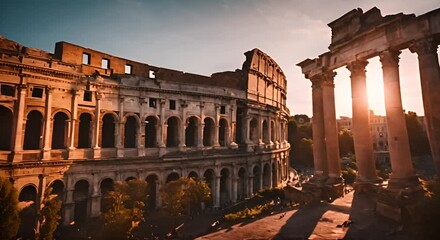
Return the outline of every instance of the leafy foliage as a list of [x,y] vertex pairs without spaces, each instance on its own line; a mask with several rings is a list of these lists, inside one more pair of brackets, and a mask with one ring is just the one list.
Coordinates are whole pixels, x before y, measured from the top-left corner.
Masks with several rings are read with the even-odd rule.
[[428,139],[426,133],[423,129],[423,126],[418,117],[416,113],[414,112],[409,111],[405,116],[406,122],[407,132],[408,130],[408,136],[410,144],[411,155],[415,156],[419,156],[423,155],[430,154],[430,148]]
[[351,131],[344,129],[339,132],[339,144],[340,156],[344,156],[352,154],[354,154],[354,148],[353,135]]
[[425,197],[417,206],[417,212],[419,213],[418,229],[419,239],[440,239],[440,232],[439,230],[440,226],[440,222],[436,220],[440,217],[440,182],[436,181],[428,181],[424,183],[424,187],[427,192]]
[[288,141],[291,146],[290,154],[291,158],[291,162],[297,164],[304,166],[313,166],[313,161],[312,138],[312,130],[310,122],[306,121],[303,123],[298,123],[295,117],[304,119],[308,119],[307,115],[296,115],[290,118],[288,124]]
[[20,222],[19,216],[18,212],[19,212],[17,204],[18,204],[18,196],[17,191],[9,181],[0,177],[0,239],[4,239],[7,240],[12,239],[17,234]]
[[241,219],[253,218],[264,213],[266,213],[272,210],[272,205],[269,203],[265,203],[267,204],[259,205],[258,205],[252,208],[245,208],[244,210],[233,213],[227,214],[224,216],[225,220],[230,221]]
[[211,195],[211,191],[209,187],[205,181],[197,180],[190,178],[179,178],[178,180],[169,182],[161,187],[160,192],[165,211],[167,211],[173,216],[178,216],[184,213],[185,208],[190,206],[190,204],[198,204],[209,199]]
[[61,218],[59,214],[61,208],[62,202],[59,198],[58,200],[57,195],[50,194],[52,193],[52,187],[45,190],[45,195],[43,201],[43,207],[41,210],[40,215],[38,219],[39,223],[39,235],[37,239],[44,240],[53,240],[53,234],[57,227]]
[[106,239],[131,239],[133,232],[144,218],[145,209],[148,198],[148,186],[147,182],[140,180],[132,180],[127,182],[115,182],[115,186],[114,191],[110,191],[105,198],[112,206],[102,215],[104,222],[102,233]]

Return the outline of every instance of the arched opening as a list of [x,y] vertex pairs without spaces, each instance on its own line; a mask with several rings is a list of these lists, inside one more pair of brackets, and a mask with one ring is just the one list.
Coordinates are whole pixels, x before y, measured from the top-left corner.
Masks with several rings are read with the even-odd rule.
[[2,126],[0,129],[0,150],[11,150],[12,132],[13,119],[13,115],[11,111],[7,108],[2,106],[0,106],[0,124],[1,122]]
[[18,235],[24,239],[34,239],[34,230],[36,222],[37,214],[36,207],[37,193],[37,189],[33,186],[30,185],[25,187],[20,191],[19,198],[19,205],[22,210],[21,210],[19,214],[20,218],[20,224],[19,228]]
[[271,123],[271,130],[270,128],[271,134],[271,141],[274,142],[275,142],[275,124],[272,120]]
[[238,174],[239,180],[238,178],[238,183],[237,196],[239,200],[242,199],[244,199],[247,195],[247,189],[246,172],[245,168],[241,167],[239,170]]
[[268,130],[269,132],[268,124],[266,120],[264,120],[263,123],[263,130],[262,134],[263,142],[265,143],[269,143]]
[[198,175],[195,171],[191,171],[188,175],[188,178],[191,178],[195,180],[198,179]]
[[263,189],[266,189],[271,187],[270,182],[270,168],[269,164],[265,164],[263,170]]
[[102,124],[101,141],[101,147],[104,148],[114,148],[115,146],[115,127],[116,121],[115,117],[111,114],[105,114],[102,120]]
[[156,128],[157,124],[157,120],[155,117],[151,116],[150,116],[146,118],[145,133],[145,144],[147,148],[157,147],[157,133]]
[[272,182],[273,186],[271,187],[276,187],[278,186],[277,173],[276,164],[274,163],[272,163]]
[[257,143],[258,143],[258,137],[259,139],[258,132],[258,123],[256,119],[254,118],[250,121],[250,125],[249,138],[252,142]]
[[197,137],[198,119],[195,117],[189,117],[187,121],[187,126],[185,130],[185,143],[187,147],[193,147],[197,145]]
[[220,202],[221,204],[225,204],[229,202],[230,200],[230,191],[231,187],[230,174],[228,169],[226,168],[225,168],[221,170],[220,187]]
[[179,121],[177,117],[170,117],[167,121],[167,147],[174,147],[178,146],[179,142]]
[[124,127],[124,147],[127,148],[135,148],[136,146],[136,140],[137,126],[137,122],[135,117],[133,116],[128,116],[126,119],[126,121]]
[[170,183],[169,182],[178,180],[180,177],[178,173],[172,172],[174,173],[171,173],[167,176],[166,183]]
[[56,195],[59,200],[62,200],[63,198],[64,187],[64,183],[60,180],[54,180],[50,185],[50,186],[52,189],[51,195],[52,194]]
[[208,206],[213,206],[213,196],[215,193],[215,174],[213,170],[211,169],[209,169],[204,172],[203,177],[207,184],[211,190],[211,197],[209,201],[207,203]]
[[25,135],[23,149],[26,150],[33,150],[40,149],[42,136],[41,137],[42,129],[43,117],[41,113],[38,111],[34,110],[28,113],[26,124],[25,133]]
[[148,202],[148,206],[146,206],[150,209],[155,209],[157,206],[156,200],[157,196],[156,191],[157,193],[157,185],[158,177],[155,175],[149,175],[146,179],[147,184],[148,182],[148,196],[149,194]]
[[259,191],[260,189],[260,176],[261,178],[260,173],[260,167],[256,166],[253,169],[253,193],[255,193]]
[[227,142],[228,128],[228,124],[226,120],[222,118],[219,122],[219,138],[218,140],[220,145],[222,146],[226,146]]
[[237,108],[236,119],[236,128],[235,133],[236,143],[239,144],[243,144],[244,142],[244,136],[246,136],[247,135],[243,135],[244,128],[243,127],[243,115],[244,113],[243,108]]
[[80,116],[79,128],[78,141],[78,148],[90,148],[91,146],[91,124],[92,118],[90,114],[86,113],[82,113]]
[[76,182],[73,195],[74,205],[74,220],[75,224],[79,224],[80,225],[84,223],[87,218],[88,212],[88,203],[89,189],[89,185],[88,181],[84,180],[79,180],[81,181]]
[[52,149],[65,149],[67,146],[67,130],[68,128],[67,123],[68,117],[65,113],[61,112],[55,113],[53,125],[52,142]]
[[100,185],[101,197],[101,204],[100,208],[101,212],[105,212],[111,208],[111,202],[106,199],[106,196],[109,192],[114,190],[114,183],[113,179],[109,178],[106,178],[102,180]]
[[214,121],[210,118],[205,118],[204,121],[203,138],[203,142],[204,146],[212,146],[213,144],[213,138],[215,127]]
[[129,178],[128,176],[125,180],[125,182],[127,182],[137,179],[135,177],[131,176]]

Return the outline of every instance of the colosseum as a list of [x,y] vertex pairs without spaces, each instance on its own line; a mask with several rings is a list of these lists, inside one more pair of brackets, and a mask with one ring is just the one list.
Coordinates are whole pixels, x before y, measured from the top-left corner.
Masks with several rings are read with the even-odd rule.
[[246,197],[261,189],[282,184],[287,180],[289,146],[286,135],[289,111],[286,107],[286,78],[282,70],[272,58],[257,48],[245,53],[245,60],[241,69],[204,76],[163,68],[118,57],[65,42],[56,43],[54,53],[27,47],[13,41],[0,37],[0,171],[0,176],[11,180],[19,191],[19,202],[35,201],[35,206],[39,206],[47,186],[51,186],[54,192],[63,198],[62,218],[65,225],[101,215],[101,197],[113,187],[113,182],[134,179],[143,179],[149,183],[151,207],[161,207],[161,201],[158,191],[161,185],[183,176],[205,179],[213,191],[212,206],[217,207]]

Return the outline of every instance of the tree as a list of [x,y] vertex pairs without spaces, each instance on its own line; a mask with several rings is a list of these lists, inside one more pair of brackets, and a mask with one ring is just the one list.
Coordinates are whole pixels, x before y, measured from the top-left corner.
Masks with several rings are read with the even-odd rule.
[[[309,121],[304,121],[304,123],[298,123],[295,119],[295,117],[290,117],[288,125],[288,140],[291,146],[290,155],[291,159],[291,163],[296,163],[300,165],[307,166],[313,166],[313,161],[312,138],[312,130],[311,125]],[[294,115],[304,119],[309,119],[307,115]]]
[[39,223],[39,235],[36,239],[45,240],[53,240],[53,234],[57,227],[61,218],[59,214],[60,208],[61,210],[62,201],[57,198],[58,195],[52,194],[52,187],[45,190],[45,195],[43,201],[43,207],[41,210],[40,215],[38,219]]
[[422,124],[419,120],[419,118],[415,112],[413,112],[409,111],[405,116],[408,135],[410,146],[411,155],[415,156],[419,156],[423,155],[430,154],[430,148],[428,139],[426,133],[423,129],[423,125]]
[[179,178],[178,180],[169,182],[161,187],[160,192],[164,209],[170,213],[171,215],[176,217],[184,213],[184,210],[192,204],[200,204],[210,198],[211,194],[210,188],[205,181],[197,180],[191,178],[187,178]]
[[115,186],[114,191],[109,191],[105,198],[112,206],[102,215],[104,222],[102,234],[103,233],[105,239],[127,239],[132,237],[133,232],[144,218],[145,211],[148,198],[148,183],[142,180],[131,180],[127,182],[115,182]]
[[354,148],[353,135],[351,131],[344,129],[339,132],[339,142],[340,156],[345,156],[349,154],[354,154]]
[[20,223],[18,206],[18,196],[17,191],[9,181],[0,177],[0,239],[4,239],[6,240],[13,239],[16,234],[17,234]]

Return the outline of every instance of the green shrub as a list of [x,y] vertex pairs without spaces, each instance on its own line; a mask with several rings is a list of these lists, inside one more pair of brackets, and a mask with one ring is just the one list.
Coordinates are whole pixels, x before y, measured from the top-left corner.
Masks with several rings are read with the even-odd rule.
[[232,221],[240,219],[254,218],[255,217],[271,210],[271,205],[269,204],[265,204],[263,205],[258,205],[254,207],[249,209],[249,208],[244,209],[244,210],[229,214],[224,215],[224,219],[228,221]]
[[342,177],[343,177],[346,184],[353,184],[357,174],[356,170],[349,168],[345,169],[347,170],[342,170],[341,173],[342,173]]
[[259,196],[265,199],[265,200],[269,200],[278,199],[276,198],[284,199],[284,190],[281,188],[267,188],[269,189],[265,189],[259,190],[256,194],[256,196]]
[[9,181],[0,177],[0,239],[5,240],[13,239],[13,237],[17,234],[20,223],[19,215],[18,210],[18,198],[17,191]]

